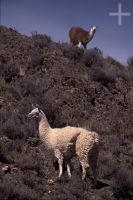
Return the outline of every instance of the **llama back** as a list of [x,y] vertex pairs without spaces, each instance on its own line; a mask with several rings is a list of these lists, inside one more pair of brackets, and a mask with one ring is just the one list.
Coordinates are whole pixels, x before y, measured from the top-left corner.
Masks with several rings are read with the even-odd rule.
[[73,40],[80,42],[78,41],[82,41],[85,36],[85,39],[88,34],[88,32],[83,29],[79,27],[72,27],[69,32],[69,36],[71,41],[75,41]]
[[66,126],[68,127],[61,128],[57,128],[53,129],[53,133],[51,135],[51,141],[53,141],[53,145],[55,146],[56,144],[56,148],[60,148],[65,147],[65,148],[67,147],[69,143],[75,143],[80,133],[80,130],[79,132],[78,127],[75,131],[75,127]]
[[81,151],[86,149],[88,151],[92,150],[91,149],[98,144],[99,144],[99,136],[96,132],[92,132],[85,129],[82,129],[81,127],[81,133],[77,139],[76,144],[76,151],[78,151],[83,152]]

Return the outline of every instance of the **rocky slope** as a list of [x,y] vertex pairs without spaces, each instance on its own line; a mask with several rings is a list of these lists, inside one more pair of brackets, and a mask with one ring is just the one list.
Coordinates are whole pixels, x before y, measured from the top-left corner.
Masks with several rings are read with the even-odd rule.
[[[124,66],[110,57],[104,57],[102,52],[97,48],[84,51],[69,44],[56,43],[48,36],[35,33],[30,37],[20,34],[15,30],[1,26],[0,29],[0,42],[1,46],[0,51],[0,199],[21,199],[78,200],[99,200],[132,199],[133,195],[133,187],[132,183],[133,177],[133,124],[133,67],[132,63],[128,66]],[[59,172],[54,169],[52,152],[47,151],[40,141],[38,135],[38,122],[27,120],[27,115],[31,109],[31,103],[36,103],[40,105],[45,112],[52,127],[62,127],[68,125],[84,127],[88,129],[97,131],[101,137],[101,146],[99,158],[99,181],[97,189],[93,189],[93,185],[88,177],[85,181],[81,181],[81,176],[80,167],[76,159],[73,160],[73,177],[71,181],[67,179],[66,172],[61,180],[51,184],[49,180],[55,178]],[[104,182],[110,184],[101,184]]]

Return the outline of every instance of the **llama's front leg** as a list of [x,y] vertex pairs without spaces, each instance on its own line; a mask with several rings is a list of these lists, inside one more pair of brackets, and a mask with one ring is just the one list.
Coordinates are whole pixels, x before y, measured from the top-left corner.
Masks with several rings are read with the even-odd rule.
[[63,173],[63,158],[59,158],[61,159],[58,159],[59,167],[59,177],[61,177]]
[[80,48],[81,46],[82,48],[82,43],[80,41],[77,46]]
[[59,151],[61,150],[56,149],[55,151],[55,155],[58,160],[59,168],[59,177],[61,177],[63,173],[63,156],[61,152]]

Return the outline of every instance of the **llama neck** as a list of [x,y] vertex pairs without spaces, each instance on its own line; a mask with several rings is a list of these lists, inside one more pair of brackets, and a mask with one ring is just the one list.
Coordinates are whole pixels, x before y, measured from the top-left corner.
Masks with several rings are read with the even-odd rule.
[[39,133],[40,137],[46,145],[46,146],[50,146],[49,145],[50,132],[51,128],[46,117],[44,113],[41,113],[41,116],[39,124]]
[[95,33],[95,29],[92,28],[89,32],[89,36],[90,40],[92,39]]

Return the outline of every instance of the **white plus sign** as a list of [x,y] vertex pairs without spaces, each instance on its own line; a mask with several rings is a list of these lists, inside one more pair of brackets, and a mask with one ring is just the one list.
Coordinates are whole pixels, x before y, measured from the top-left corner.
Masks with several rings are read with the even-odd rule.
[[109,13],[110,16],[118,16],[118,25],[121,25],[122,23],[122,16],[129,16],[132,14],[128,13],[122,13],[122,5],[120,2],[118,5],[118,13]]

